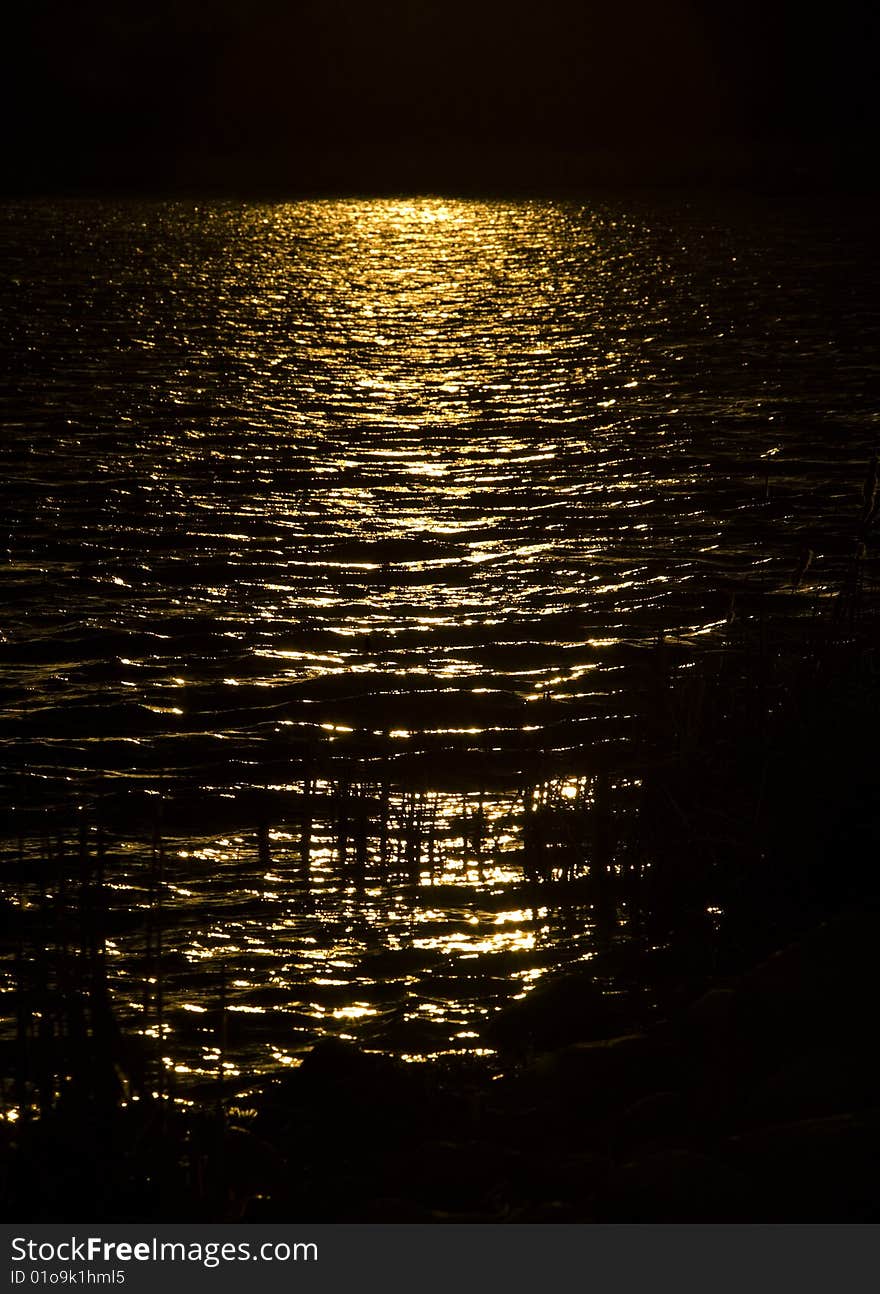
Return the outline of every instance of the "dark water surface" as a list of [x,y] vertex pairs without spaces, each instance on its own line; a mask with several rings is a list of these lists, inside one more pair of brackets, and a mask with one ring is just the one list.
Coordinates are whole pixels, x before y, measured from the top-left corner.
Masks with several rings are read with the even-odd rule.
[[[331,1028],[410,1056],[486,1047],[482,1026],[499,1004],[597,944],[591,906],[536,897],[523,878],[517,797],[541,767],[559,804],[588,797],[583,753],[638,740],[632,677],[660,632],[710,646],[728,616],[733,581],[785,584],[807,548],[814,552],[807,590],[813,600],[831,591],[849,550],[864,466],[877,430],[878,325],[873,221],[870,211],[687,203],[466,202],[420,199],[267,205],[81,202],[12,205],[3,212],[3,356],[12,380],[3,418],[2,765],[6,801],[16,810],[95,804],[117,828],[113,885],[123,906],[145,906],[151,817],[166,802],[163,948],[168,976],[162,1021],[169,1067],[208,1075],[217,1065],[215,1026],[207,1023],[224,965],[233,1072],[290,1064],[314,1034]],[[305,863],[299,826],[285,822],[284,799],[310,789],[329,804],[354,766],[363,785],[386,788],[387,841],[370,832],[355,876],[319,807]],[[109,941],[116,1000],[136,1017],[143,1003],[144,940],[138,931]],[[429,821],[414,846],[412,786]],[[265,818],[273,830],[258,852],[253,828]],[[469,838],[468,821],[482,812],[484,839]]]

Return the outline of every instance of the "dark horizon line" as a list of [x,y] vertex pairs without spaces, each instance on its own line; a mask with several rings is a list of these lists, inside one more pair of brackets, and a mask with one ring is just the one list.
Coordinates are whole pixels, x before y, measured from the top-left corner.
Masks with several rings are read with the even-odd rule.
[[572,201],[630,196],[715,196],[737,198],[778,198],[795,197],[880,199],[880,183],[876,177],[785,174],[742,177],[694,175],[644,178],[601,178],[571,182],[559,181],[449,180],[439,177],[435,182],[416,180],[411,177],[369,183],[356,180],[344,182],[292,184],[275,181],[213,181],[191,182],[167,180],[152,184],[125,180],[67,183],[56,181],[39,184],[8,184],[0,187],[0,200],[7,202],[46,200],[115,200],[285,203],[306,201],[432,198],[459,200],[551,200]]

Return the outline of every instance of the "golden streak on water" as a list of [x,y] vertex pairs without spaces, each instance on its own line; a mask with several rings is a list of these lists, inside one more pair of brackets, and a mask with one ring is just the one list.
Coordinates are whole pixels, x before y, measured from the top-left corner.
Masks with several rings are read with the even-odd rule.
[[[596,715],[619,737],[633,716],[625,653],[667,629],[683,644],[712,637],[725,622],[688,597],[707,558],[755,563],[754,543],[726,495],[723,516],[706,500],[706,465],[678,454],[689,442],[688,411],[707,402],[700,371],[712,361],[719,297],[690,282],[680,234],[634,217],[558,203],[470,202],[426,198],[148,211],[121,227],[123,245],[151,248],[134,296],[124,296],[128,263],[108,269],[128,335],[130,430],[141,448],[88,466],[118,516],[106,532],[123,556],[85,571],[76,593],[97,628],[129,635],[86,698],[144,723],[125,738],[185,769],[190,742],[208,770],[228,757],[242,781],[199,786],[214,807],[256,784],[278,796],[302,794],[294,751],[378,750],[393,772],[413,753],[476,754],[490,772],[520,740],[536,751],[576,753],[589,744]],[[341,1023],[365,1044],[383,1038],[412,1060],[462,1046],[481,1055],[485,1020],[507,997],[528,992],[547,970],[591,953],[590,904],[573,901],[574,920],[523,890],[523,812],[590,810],[589,780],[562,770],[562,757],[547,784],[513,796],[424,774],[421,783],[437,840],[412,852],[406,807],[396,792],[389,807],[389,866],[371,837],[361,880],[341,868],[331,778],[313,777],[317,799],[305,878],[301,830],[282,823],[266,837],[269,864],[238,821],[169,841],[163,883],[166,1020],[144,1019],[142,1032],[175,1052],[165,1062],[181,1076],[218,1070],[217,1014],[252,1028],[241,1072],[296,1065],[309,1038]],[[144,950],[124,935],[110,952],[128,1002],[139,1004],[136,965]],[[32,699],[67,668],[35,662],[23,681]],[[130,903],[145,912],[154,898],[133,864]],[[760,389],[742,396],[748,435],[763,416]],[[141,534],[131,522],[133,480],[141,492]],[[86,725],[75,755],[104,740]],[[258,779],[265,744],[272,752],[268,786]],[[681,376],[695,353],[697,377]]]

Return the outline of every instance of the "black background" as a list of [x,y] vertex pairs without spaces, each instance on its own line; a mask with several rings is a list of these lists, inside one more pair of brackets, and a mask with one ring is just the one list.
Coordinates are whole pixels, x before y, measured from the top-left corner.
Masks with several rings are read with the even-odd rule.
[[120,0],[28,0],[5,16],[6,188],[17,192],[76,189],[251,191],[375,190],[408,188],[515,189],[602,183],[647,184],[704,181],[875,187],[877,6],[850,0],[813,10],[800,3],[717,0],[580,0],[181,0],[156,0],[147,6]]

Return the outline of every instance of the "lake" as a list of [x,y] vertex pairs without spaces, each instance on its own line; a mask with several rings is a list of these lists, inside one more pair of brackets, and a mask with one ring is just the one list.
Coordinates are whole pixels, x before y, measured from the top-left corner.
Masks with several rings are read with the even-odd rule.
[[[233,1077],[293,1065],[314,1037],[331,1031],[416,1060],[456,1052],[492,1054],[487,1021],[545,974],[584,959],[627,932],[626,900],[602,918],[579,880],[575,840],[559,888],[535,885],[523,868],[524,812],[590,805],[598,767],[633,788],[646,663],[660,638],[695,656],[718,645],[741,588],[779,587],[811,609],[833,593],[851,550],[866,464],[878,432],[878,317],[874,213],[866,205],[664,197],[597,201],[326,200],[280,204],[73,201],[12,203],[3,209],[3,352],[10,379],[3,430],[2,762],[8,860],[36,858],[59,833],[107,833],[107,881],[119,911],[153,916],[110,930],[107,971],[120,1015],[162,1042],[163,1064],[185,1084],[225,1066]],[[794,594],[792,574],[810,554],[809,572]],[[19,876],[6,892],[37,902]]]

